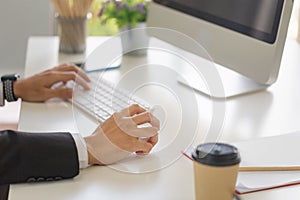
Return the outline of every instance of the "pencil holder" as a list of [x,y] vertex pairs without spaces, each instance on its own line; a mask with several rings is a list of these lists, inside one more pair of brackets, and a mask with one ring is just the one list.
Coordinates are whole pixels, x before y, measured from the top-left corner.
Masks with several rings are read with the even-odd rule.
[[87,27],[87,19],[86,17],[80,18],[69,18],[57,17],[58,22],[60,27],[59,32],[60,40],[59,51],[63,53],[76,54],[82,53],[85,51],[86,47]]

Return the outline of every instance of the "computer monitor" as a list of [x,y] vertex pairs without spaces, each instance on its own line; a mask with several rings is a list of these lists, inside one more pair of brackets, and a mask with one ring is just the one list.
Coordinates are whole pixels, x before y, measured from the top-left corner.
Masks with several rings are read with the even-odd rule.
[[[224,74],[220,73],[225,89],[225,96],[229,97],[265,88],[274,83],[278,76],[283,51],[294,0],[154,0],[150,5],[147,25],[150,27],[161,27],[175,30],[185,34],[195,40],[204,47],[218,67],[223,68]],[[152,36],[154,36],[189,52],[195,53],[193,49],[181,43],[176,39],[157,34]],[[235,84],[233,80],[237,81]]]

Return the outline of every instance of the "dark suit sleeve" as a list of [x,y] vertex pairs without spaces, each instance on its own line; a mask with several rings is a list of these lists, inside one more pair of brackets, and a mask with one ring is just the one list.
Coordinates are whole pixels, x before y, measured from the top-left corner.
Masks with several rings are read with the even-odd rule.
[[76,146],[72,135],[68,133],[26,133],[13,131],[7,130],[9,131],[0,131],[0,185],[14,183],[28,182],[45,181],[57,180],[71,178],[79,174],[79,164]]
[[9,195],[9,187],[11,186],[7,185],[0,185],[0,200],[7,200]]

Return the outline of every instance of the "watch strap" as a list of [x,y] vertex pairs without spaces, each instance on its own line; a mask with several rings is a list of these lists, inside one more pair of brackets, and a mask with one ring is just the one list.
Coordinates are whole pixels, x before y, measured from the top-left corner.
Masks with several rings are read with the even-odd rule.
[[13,88],[14,81],[12,80],[6,79],[8,80],[5,80],[2,82],[4,87],[3,86],[4,91],[4,95],[5,99],[9,102],[17,101],[17,99],[14,94],[14,86]]
[[5,104],[4,98],[5,100],[4,95],[4,91],[3,84],[0,80],[0,106],[4,106]]

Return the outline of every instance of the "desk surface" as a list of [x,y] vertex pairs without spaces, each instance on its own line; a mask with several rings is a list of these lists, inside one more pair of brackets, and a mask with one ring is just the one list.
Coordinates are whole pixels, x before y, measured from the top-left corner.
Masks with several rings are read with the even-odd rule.
[[[37,184],[21,184],[11,186],[10,200],[37,199],[68,199],[72,200],[91,199],[150,199],[194,199],[193,176],[192,162],[182,156],[171,165],[155,172],[140,174],[134,174],[122,173],[108,167],[92,167],[82,170],[79,176],[72,180],[67,180],[58,182]],[[265,91],[243,96],[226,101],[226,108],[225,119],[220,140],[230,142],[260,137],[282,134],[294,131],[300,130],[300,92],[299,66],[300,60],[300,46],[293,38],[288,38],[283,56],[281,69],[278,81]],[[23,131],[67,131],[78,132],[74,118],[71,104],[59,101],[42,104],[28,103],[23,102],[20,116],[19,129]],[[28,44],[25,77],[62,62],[71,61],[80,61],[84,56],[71,56],[58,54],[58,39],[54,37],[31,37]],[[263,199],[267,200],[298,199],[300,195],[300,185],[250,194],[242,195],[242,200]],[[84,125],[82,135],[88,135],[97,125],[83,115],[79,119]],[[201,109],[201,120],[208,123],[202,123],[199,131],[206,130],[209,123],[210,109]],[[92,51],[97,45],[108,38],[88,38],[88,52]],[[205,98],[199,95],[200,101],[206,103]],[[117,75],[119,71],[113,71],[111,75]],[[200,138],[195,138],[194,144],[198,143]],[[125,72],[121,70],[121,74]]]

